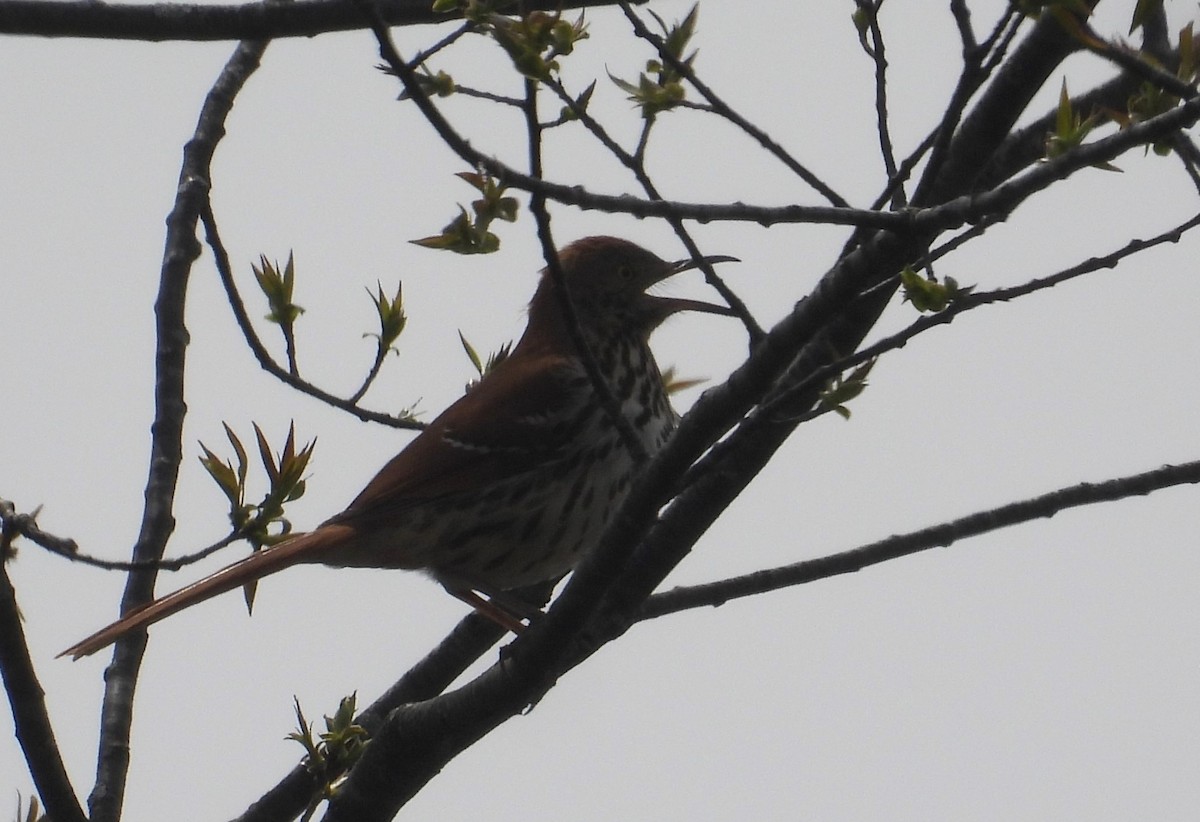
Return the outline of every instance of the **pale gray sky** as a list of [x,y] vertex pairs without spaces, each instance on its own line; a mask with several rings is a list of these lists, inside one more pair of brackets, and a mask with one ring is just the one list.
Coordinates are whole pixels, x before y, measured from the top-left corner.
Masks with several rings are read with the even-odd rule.
[[[1200,802],[1200,560],[1196,490],[1183,488],[1012,529],[845,577],[640,626],[567,677],[530,715],[512,720],[444,770],[400,818],[576,819],[1193,820]],[[1012,305],[977,310],[879,362],[849,424],[831,415],[804,427],[697,547],[673,581],[700,581],[823,554],[1082,481],[1105,479],[1197,457],[1196,237]],[[151,409],[152,303],[183,142],[231,46],[6,39],[0,52],[0,340],[6,387],[0,434],[0,494],[93,554],[124,559],[139,525]],[[473,193],[451,175],[464,169],[379,71],[372,38],[360,33],[275,43],[238,101],[215,161],[214,208],[248,296],[252,260],[297,255],[300,360],[311,379],[348,394],[370,362],[372,312],[363,288],[402,280],[411,322],[367,405],[391,411],[418,401],[428,418],[454,399],[471,373],[456,330],[486,350],[518,335],[540,261],[529,215],[502,229],[502,254],[464,259],[407,244],[440,228]],[[126,820],[231,818],[296,763],[292,695],[316,718],[353,689],[369,702],[462,616],[463,606],[417,574],[295,569],[264,582],[251,620],[238,596],[225,596],[155,627],[139,689]],[[848,2],[755,8],[711,1],[701,8],[698,69],[718,91],[852,201],[865,206],[881,186],[869,62],[857,47]],[[224,453],[223,420],[247,435],[254,420],[279,443],[291,419],[303,439],[319,434],[308,493],[289,513],[304,528],[339,510],[409,435],[359,423],[279,386],[259,370],[238,336],[207,255],[195,267],[189,304],[189,410],[173,555],[204,546],[224,533],[224,499],[196,462],[199,440]],[[1120,175],[1091,170],[1035,201],[940,272],[986,288],[1021,282],[1166,228],[1194,212],[1196,195],[1176,160],[1129,155]],[[70,565],[27,544],[11,570],[63,753],[83,795],[91,787],[104,654],[74,664],[53,655],[117,614],[122,576]],[[818,198],[734,130],[686,111],[664,117],[650,159],[666,196],[695,200],[817,204]],[[839,227],[714,225],[695,229],[705,251],[743,258],[723,272],[765,324],[775,322],[829,266],[846,234]],[[935,121],[954,79],[959,47],[944,3],[887,4],[894,138],[905,153]],[[628,141],[639,119],[603,72],[632,78],[649,56],[614,9],[590,12],[591,36],[566,63],[574,89],[598,76],[594,108]],[[685,315],[655,338],[660,362],[718,380],[745,356],[745,340],[732,322]],[[548,176],[616,193],[634,184],[587,141],[563,134],[548,155]],[[553,226],[562,242],[591,233],[623,234],[670,258],[681,252],[669,229],[658,224],[557,207]],[[521,163],[521,123],[475,101],[442,103],[481,148]],[[441,64],[465,84],[485,85],[505,76],[505,61],[482,39]],[[5,712],[0,721],[0,796],[32,788]],[[1073,91],[1109,72],[1090,58],[1068,62]],[[443,33],[425,26],[396,33],[405,55]],[[1131,3],[1114,3],[1097,28],[1123,34]],[[164,591],[219,567],[219,559],[162,580]],[[897,329],[916,315],[897,303],[883,324]],[[981,31],[1002,3],[973,3]],[[687,13],[682,1],[653,4],[667,20]],[[672,287],[676,293],[705,294],[695,274]],[[1057,75],[1034,110],[1054,104]],[[1195,6],[1168,3],[1180,19]]]

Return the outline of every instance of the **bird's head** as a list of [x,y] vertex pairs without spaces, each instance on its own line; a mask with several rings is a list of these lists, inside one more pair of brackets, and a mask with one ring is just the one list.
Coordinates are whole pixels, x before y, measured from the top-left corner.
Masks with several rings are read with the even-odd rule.
[[[609,236],[593,236],[574,241],[561,250],[558,255],[563,278],[582,330],[600,335],[631,334],[644,338],[668,317],[680,311],[696,311],[727,315],[734,314],[729,308],[696,300],[647,294],[647,289],[675,274],[706,264],[737,260],[728,256],[716,256],[668,262],[631,242]],[[530,306],[530,325],[539,320],[562,314],[561,303],[553,277],[546,269]]]

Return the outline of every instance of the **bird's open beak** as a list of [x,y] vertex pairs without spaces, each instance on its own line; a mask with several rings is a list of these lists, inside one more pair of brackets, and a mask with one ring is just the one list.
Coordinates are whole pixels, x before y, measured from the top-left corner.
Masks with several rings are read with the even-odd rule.
[[674,274],[693,269],[706,265],[711,265],[723,262],[740,262],[740,259],[732,256],[724,255],[712,255],[699,258],[689,258],[671,263],[671,274]]
[[[664,317],[680,311],[694,311],[731,316],[736,313],[726,306],[688,299],[656,296],[652,298]],[[703,266],[724,262],[740,262],[739,258],[726,255],[714,255],[698,258],[690,258],[673,262],[669,264],[666,272],[660,281],[679,273]]]

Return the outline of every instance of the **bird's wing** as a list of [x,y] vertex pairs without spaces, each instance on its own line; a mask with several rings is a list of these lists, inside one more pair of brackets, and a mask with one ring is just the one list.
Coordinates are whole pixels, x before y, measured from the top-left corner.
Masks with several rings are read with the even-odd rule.
[[384,509],[391,511],[485,487],[555,462],[564,452],[573,434],[571,422],[581,411],[587,395],[586,374],[565,357],[548,356],[509,358],[446,410],[392,460],[386,464],[344,512],[329,522],[350,522]]

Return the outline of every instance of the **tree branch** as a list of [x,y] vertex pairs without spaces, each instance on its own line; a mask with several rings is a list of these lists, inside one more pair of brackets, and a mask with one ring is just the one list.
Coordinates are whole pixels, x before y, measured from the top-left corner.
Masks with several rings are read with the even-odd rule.
[[639,621],[700,607],[716,607],[734,599],[751,596],[862,570],[870,566],[938,547],[947,547],[960,540],[1041,518],[1048,518],[1070,508],[1116,501],[1179,485],[1200,483],[1200,461],[1170,465],[1138,474],[1094,483],[1082,483],[1028,499],[982,511],[932,527],[901,535],[892,536],[867,545],[815,559],[802,561],[710,583],[679,587],[651,596],[638,614]]
[[12,525],[16,520],[10,503],[0,500],[0,513],[3,517],[3,527],[0,539],[0,676],[11,707],[16,738],[23,752],[36,789],[48,813],[61,822],[85,822],[84,814],[64,766],[47,710],[44,695],[30,656],[15,592],[7,572],[7,560],[11,555],[11,543],[18,533]]
[[[198,216],[207,195],[213,151],[224,133],[224,122],[241,87],[257,67],[266,46],[265,41],[238,45],[206,99],[193,137],[186,146],[175,205],[167,220],[168,229],[158,296],[155,304],[156,332],[155,416],[152,431],[150,469],[145,494],[146,501],[141,529],[133,551],[134,562],[160,560],[174,526],[173,501],[182,455],[182,432],[186,406],[183,398],[186,347],[189,340],[183,317],[190,267],[201,251],[196,235]],[[116,642],[113,660],[106,673],[96,784],[89,799],[92,822],[115,822],[120,816],[129,761],[129,746],[134,694],[146,640],[145,632],[136,632]],[[156,573],[152,568],[130,572],[122,602],[122,613],[152,599]]]
[[711,111],[741,129],[834,206],[848,208],[848,202],[828,185],[793,157],[763,130],[743,117],[727,104],[706,84],[699,79],[691,66],[677,59],[667,48],[663,39],[650,30],[638,16],[633,13],[631,2],[625,1],[618,3],[637,35],[655,47],[663,61],[687,80],[706,101]]
[[[380,728],[391,711],[405,704],[431,699],[441,693],[471,665],[499,641],[507,633],[491,620],[472,612],[462,619],[446,638],[355,719],[357,723],[373,734]],[[282,822],[293,819],[306,808],[317,786],[305,766],[299,765],[246,810],[235,822]]]
[[[504,659],[470,684],[436,698],[392,712],[330,809],[328,819],[386,819],[460,751],[509,717],[537,701],[568,670],[623,629],[622,620],[636,614],[659,576],[679,561],[718,511],[737,494],[792,430],[792,419],[747,414],[754,406],[829,362],[835,350],[854,350],[891,292],[883,286],[901,265],[919,256],[936,233],[985,214],[1004,215],[1041,189],[1107,154],[1120,154],[1151,132],[1115,135],[1036,169],[1010,184],[972,198],[962,197],[989,156],[963,127],[951,141],[946,159],[958,162],[963,173],[936,193],[960,199],[948,203],[930,196],[928,210],[892,224],[895,232],[880,232],[842,258],[791,315],[773,329],[742,367],[723,385],[706,392],[661,454],[648,464],[597,551],[587,557],[548,614],[513,643]],[[749,449],[726,448],[724,461],[683,494],[658,518],[685,471],[719,438],[741,419],[747,422],[735,434]],[[421,110],[461,156],[483,161],[430,104]],[[1172,120],[1158,120],[1153,129],[1174,129],[1196,113],[1186,109]],[[1003,102],[1023,110],[1022,92]],[[376,30],[388,60],[387,33]],[[500,177],[504,171],[483,162],[485,168]],[[621,583],[631,580],[639,584],[627,590]]]
[[[370,376],[361,391],[348,398],[338,397],[302,378],[290,368],[286,368],[277,363],[267,350],[254,328],[236,285],[229,257],[221,239],[207,192],[199,214],[205,228],[206,239],[213,252],[216,268],[235,319],[251,352],[262,369],[285,384],[326,404],[344,411],[364,421],[376,422],[396,429],[421,430],[425,425],[411,418],[366,409],[359,405],[357,399],[370,383]],[[376,365],[382,362],[385,351],[376,358]]]
[[[290,2],[255,2],[238,5],[182,4],[168,3],[112,4],[90,0],[0,0],[0,33],[49,37],[99,38],[108,40],[183,41],[245,40],[316,36],[321,34],[365,28],[364,17],[351,0],[294,0]],[[389,27],[454,21],[455,15],[433,13],[431,0],[380,0],[378,13]],[[526,0],[525,8],[548,10],[609,5],[617,0],[575,0],[566,3],[549,0]]]

